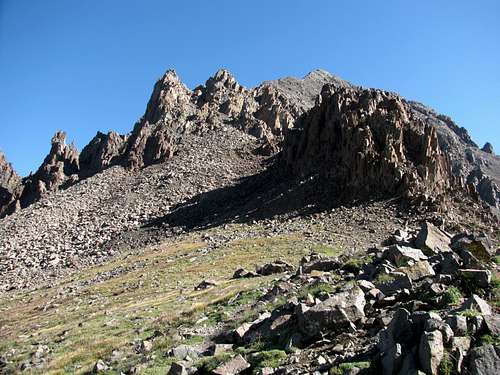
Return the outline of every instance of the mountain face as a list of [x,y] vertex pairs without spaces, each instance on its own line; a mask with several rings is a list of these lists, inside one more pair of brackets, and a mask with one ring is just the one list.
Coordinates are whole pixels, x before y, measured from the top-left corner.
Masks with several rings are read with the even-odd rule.
[[292,171],[301,176],[305,176],[317,173],[337,186],[339,194],[356,198],[372,198],[380,195],[413,197],[417,194],[436,195],[444,192],[453,182],[449,162],[439,145],[436,129],[424,123],[414,116],[409,105],[396,95],[378,90],[367,90],[351,88],[340,88],[327,84],[323,89],[316,104],[299,122],[299,126],[288,139],[283,152],[283,158]]
[[[144,115],[127,135],[98,133],[80,154],[73,145],[65,145],[65,134],[59,131],[52,140],[51,150],[36,173],[23,179],[21,186],[9,182],[0,202],[0,216],[10,212],[14,206],[27,207],[49,192],[70,186],[113,166],[121,166],[134,171],[173,158],[186,133],[204,134],[225,123],[256,138],[260,143],[255,152],[268,157],[282,151],[280,158],[295,179],[318,174],[338,186],[338,194],[367,198],[379,195],[414,196],[420,194],[431,196],[442,193],[454,183],[479,197],[494,208],[500,208],[500,161],[488,144],[481,151],[471,139],[466,130],[458,126],[448,117],[441,115],[419,103],[405,100],[397,95],[377,90],[368,90],[354,86],[322,70],[313,71],[302,79],[288,78],[265,82],[253,89],[242,87],[227,70],[220,70],[203,85],[191,90],[184,85],[173,70],[169,70],[155,85]],[[5,184],[13,179],[11,170],[3,166],[1,180]]]

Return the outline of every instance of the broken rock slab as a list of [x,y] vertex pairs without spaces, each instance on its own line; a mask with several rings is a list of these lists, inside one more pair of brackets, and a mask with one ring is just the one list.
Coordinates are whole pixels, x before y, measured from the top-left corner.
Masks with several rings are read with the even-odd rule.
[[435,254],[441,252],[451,251],[450,247],[451,239],[449,235],[438,228],[429,222],[425,222],[421,228],[419,232],[415,241],[416,245],[425,252],[429,252],[431,254]]
[[349,290],[338,293],[322,302],[319,303],[312,308],[308,308],[304,305],[298,309],[297,319],[298,317],[299,327],[304,335],[311,337],[317,336],[321,332],[342,328],[365,318],[364,309],[366,303],[364,293],[359,287],[355,286]]
[[213,370],[213,374],[220,375],[235,375],[239,374],[251,366],[241,355],[237,355],[237,356],[233,358],[226,363],[220,366]]

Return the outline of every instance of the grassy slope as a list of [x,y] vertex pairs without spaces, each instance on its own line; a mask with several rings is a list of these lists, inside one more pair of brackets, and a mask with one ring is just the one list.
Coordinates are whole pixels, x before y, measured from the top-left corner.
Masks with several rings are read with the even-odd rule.
[[[333,252],[331,247],[313,244],[300,234],[270,238],[258,237],[230,242],[221,247],[204,254],[200,250],[206,245],[197,238],[180,243],[169,244],[147,249],[139,255],[126,254],[106,264],[82,271],[48,289],[31,292],[20,292],[0,298],[0,353],[7,358],[11,371],[18,371],[20,364],[31,359],[34,353],[40,345],[47,345],[50,351],[45,364],[40,368],[31,369],[31,373],[56,374],[89,372],[97,359],[108,359],[114,349],[123,353],[120,367],[115,365],[112,374],[125,369],[139,358],[133,346],[134,341],[147,338],[156,330],[164,331],[186,313],[203,310],[208,306],[235,295],[240,291],[251,290],[269,282],[269,278],[230,280],[232,273],[241,266],[250,269],[257,265],[277,258],[295,263],[312,249],[323,252]],[[156,348],[157,358],[144,373],[163,373],[168,365],[162,355],[173,340],[164,340],[162,347]],[[203,291],[194,291],[194,286],[204,279],[219,280],[219,286]]]

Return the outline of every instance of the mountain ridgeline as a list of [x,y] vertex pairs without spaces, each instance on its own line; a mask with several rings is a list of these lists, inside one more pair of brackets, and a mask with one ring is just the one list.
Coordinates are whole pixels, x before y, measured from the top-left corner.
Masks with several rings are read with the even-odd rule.
[[459,187],[496,209],[500,208],[500,158],[494,155],[490,143],[481,149],[473,142],[465,129],[458,126],[450,119],[417,102],[408,101],[396,94],[380,90],[357,87],[322,70],[313,71],[302,79],[288,78],[265,82],[251,90],[241,86],[227,70],[220,70],[203,85],[191,90],[184,85],[173,70],[169,70],[155,85],[144,115],[127,135],[98,133],[80,153],[73,145],[65,145],[65,132],[57,132],[52,139],[50,152],[36,172],[22,180],[0,154],[0,217],[13,213],[30,205],[51,192],[67,188],[112,166],[121,166],[133,172],[175,158],[178,146],[188,134],[204,135],[221,126],[230,126],[256,138],[259,144],[254,153],[268,158],[286,172],[287,178],[302,179],[312,176],[320,176],[332,185],[337,196],[352,199],[367,199],[379,197],[435,198],[446,193],[451,188]]

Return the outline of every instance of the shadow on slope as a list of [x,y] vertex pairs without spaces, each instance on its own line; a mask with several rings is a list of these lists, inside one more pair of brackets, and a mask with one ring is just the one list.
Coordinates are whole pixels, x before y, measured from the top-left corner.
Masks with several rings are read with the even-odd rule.
[[177,227],[182,227],[187,230],[211,228],[228,223],[250,223],[255,220],[269,219],[277,215],[286,215],[291,218],[320,212],[348,202],[350,206],[361,202],[342,199],[335,193],[335,187],[328,181],[316,176],[310,177],[304,180],[294,180],[284,173],[275,165],[261,173],[243,178],[236,184],[199,194],[188,201],[175,206],[170,213],[148,224],[145,228],[153,228],[162,226]]

